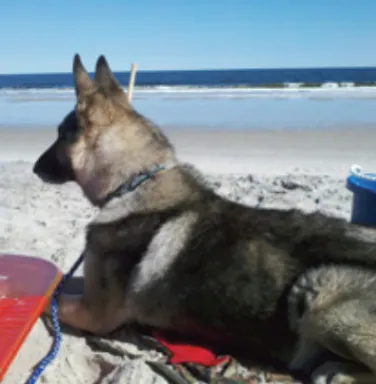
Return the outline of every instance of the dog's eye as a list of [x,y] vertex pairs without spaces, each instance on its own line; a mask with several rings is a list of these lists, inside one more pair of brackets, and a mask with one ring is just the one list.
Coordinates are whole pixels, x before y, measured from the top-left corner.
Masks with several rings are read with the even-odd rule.
[[64,130],[62,126],[60,125],[59,125],[57,130],[58,136],[59,138],[63,138],[64,136]]
[[58,130],[58,139],[65,142],[65,143],[70,144],[74,142],[75,142],[77,135],[77,131],[69,129],[64,129],[62,128]]
[[69,136],[72,136],[69,133],[69,132],[63,130],[59,130],[58,134],[58,138],[61,140],[65,141],[69,141]]
[[74,139],[77,132],[77,121],[75,111],[71,111],[64,119],[59,125],[57,130],[58,132],[58,138],[64,140],[69,140],[67,141],[74,140]]

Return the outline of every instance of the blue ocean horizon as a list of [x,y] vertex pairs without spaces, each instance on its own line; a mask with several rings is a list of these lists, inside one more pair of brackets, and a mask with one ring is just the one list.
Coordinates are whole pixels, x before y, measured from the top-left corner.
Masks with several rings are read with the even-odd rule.
[[[363,68],[270,69],[167,71],[137,71],[136,85],[132,103],[138,111],[162,126],[207,129],[290,129],[376,127],[376,68]],[[74,106],[73,80],[71,72],[58,74],[32,74],[0,75],[0,126],[14,125],[31,127],[46,126],[55,126]],[[121,85],[126,89],[129,78],[129,72],[115,72],[116,77]]]
[[[291,69],[287,68],[273,69],[222,69],[200,70],[171,70],[145,71],[141,70],[137,72],[137,85],[143,87],[183,86],[190,87],[256,87],[281,86],[294,83],[298,84],[319,86],[326,83],[353,83],[357,85],[376,85],[376,67],[350,67],[348,68],[299,68]],[[55,88],[69,88],[73,86],[73,80],[71,72],[67,73],[14,74],[0,75],[0,89],[23,89],[34,88],[38,89]],[[129,80],[129,71],[114,71],[115,76],[121,85],[126,86]]]

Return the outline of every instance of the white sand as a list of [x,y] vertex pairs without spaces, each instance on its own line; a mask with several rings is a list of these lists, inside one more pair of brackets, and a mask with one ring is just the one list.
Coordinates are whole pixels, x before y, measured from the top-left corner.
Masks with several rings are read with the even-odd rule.
[[[295,206],[307,211],[318,209],[333,215],[349,218],[351,206],[351,195],[344,186],[350,164],[358,163],[367,171],[376,171],[376,159],[374,147],[376,140],[376,130],[359,129],[353,131],[307,132],[231,132],[226,131],[206,133],[182,131],[167,132],[176,146],[181,158],[193,163],[207,174],[209,179],[220,193],[248,204],[286,208]],[[20,127],[10,129],[0,129],[0,252],[34,255],[51,260],[67,271],[79,255],[83,245],[85,227],[95,212],[84,199],[78,187],[72,184],[57,187],[43,184],[31,172],[32,162],[54,137],[54,131],[35,130],[27,132]],[[54,384],[105,383],[147,383],[151,382],[164,383],[163,379],[156,376],[145,363],[144,359],[156,359],[159,355],[155,352],[137,348],[138,336],[122,330],[118,341],[64,334],[60,352],[54,361],[47,369],[41,382]],[[43,322],[39,319],[3,381],[7,384],[23,383],[33,367],[48,351],[52,341]],[[144,375],[141,380],[137,375]]]

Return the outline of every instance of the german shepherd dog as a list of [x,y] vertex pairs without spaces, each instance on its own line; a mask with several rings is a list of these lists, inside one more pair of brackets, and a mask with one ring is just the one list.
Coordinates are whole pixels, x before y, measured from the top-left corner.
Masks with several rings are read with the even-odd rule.
[[[109,333],[122,325],[131,323],[191,335],[237,347],[281,365],[293,372],[304,372],[312,383],[337,383],[376,382],[376,243],[359,228],[343,220],[316,213],[306,214],[297,210],[281,210],[256,208],[231,201],[215,193],[193,167],[179,162],[173,146],[158,127],[134,110],[113,74],[104,56],[98,57],[94,78],[89,77],[78,54],[74,56],[73,71],[76,99],[75,107],[59,125],[57,140],[39,157],[32,171],[45,182],[59,184],[75,181],[89,201],[99,209],[97,217],[88,225],[84,251],[84,289],[82,295],[63,294],[59,300],[59,317],[62,322],[75,328],[97,334]],[[324,352],[329,353],[330,359],[319,362]]]

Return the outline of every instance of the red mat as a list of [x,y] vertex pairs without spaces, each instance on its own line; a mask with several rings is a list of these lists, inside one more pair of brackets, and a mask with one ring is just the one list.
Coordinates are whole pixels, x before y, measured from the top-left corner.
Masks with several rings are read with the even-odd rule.
[[27,335],[47,304],[49,298],[60,280],[62,275],[59,269],[53,264],[49,262],[38,258],[26,256],[7,254],[0,254],[0,381],[19,350]]

